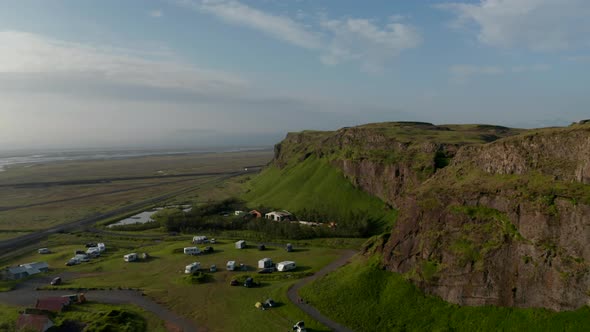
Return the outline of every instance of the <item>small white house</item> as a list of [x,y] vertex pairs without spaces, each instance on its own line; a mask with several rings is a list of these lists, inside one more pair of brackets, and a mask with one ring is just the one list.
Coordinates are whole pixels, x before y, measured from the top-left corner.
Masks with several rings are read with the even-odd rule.
[[235,243],[236,250],[237,249],[242,249],[246,248],[246,241],[244,240],[240,240]]
[[193,262],[185,267],[185,274],[191,274],[200,269],[200,262]]
[[264,258],[258,261],[258,268],[262,269],[267,268],[269,268],[273,266],[273,263],[271,259],[269,258]]
[[287,211],[283,210],[284,211],[273,211],[265,214],[265,218],[269,220],[278,221],[284,221],[291,220],[292,218],[292,214]]
[[229,271],[233,271],[235,270],[236,262],[234,261],[228,261],[226,265],[227,270]]
[[196,255],[200,254],[201,251],[200,250],[198,247],[185,247],[184,250],[184,254],[189,255]]
[[295,269],[296,267],[296,266],[295,262],[291,261],[284,261],[277,264],[277,270],[281,272],[289,271]]
[[138,257],[137,253],[129,253],[131,254],[124,255],[124,261],[127,262],[132,262],[137,260],[138,258]]
[[193,243],[198,244],[207,243],[208,241],[208,240],[207,236],[194,236],[192,242]]
[[38,248],[38,253],[41,254],[49,254],[50,252],[51,251],[47,248],[40,248],[39,250]]

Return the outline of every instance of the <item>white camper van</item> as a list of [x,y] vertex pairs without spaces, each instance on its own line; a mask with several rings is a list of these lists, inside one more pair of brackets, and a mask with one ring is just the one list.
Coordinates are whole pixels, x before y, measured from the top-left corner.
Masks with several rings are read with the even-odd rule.
[[292,270],[296,268],[296,266],[295,262],[291,261],[284,261],[277,264],[277,270],[281,272],[288,271]]
[[230,271],[234,271],[235,269],[236,262],[234,261],[228,261],[226,265],[227,270]]
[[200,269],[200,262],[193,262],[185,267],[185,274],[191,274]]
[[132,262],[137,260],[138,258],[138,257],[137,253],[129,253],[131,254],[124,255],[124,261],[127,262]]
[[246,248],[246,241],[244,240],[239,240],[241,241],[237,241],[235,244],[236,249],[242,249]]
[[200,254],[201,251],[200,250],[198,247],[185,247],[184,250],[184,254],[189,255],[196,255]]
[[258,261],[258,268],[262,269],[269,268],[273,266],[273,263],[271,259],[269,258],[264,258]]

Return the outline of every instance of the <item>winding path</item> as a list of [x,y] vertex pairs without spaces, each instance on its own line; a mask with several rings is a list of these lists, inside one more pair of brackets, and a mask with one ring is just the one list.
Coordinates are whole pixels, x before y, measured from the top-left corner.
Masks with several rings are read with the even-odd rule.
[[[84,292],[85,296],[88,301],[98,302],[112,304],[133,304],[153,313],[162,319],[185,332],[189,332],[198,331],[193,322],[171,311],[162,305],[143,295],[140,291],[128,290],[96,290]],[[69,290],[44,290],[36,291],[37,287],[47,286],[54,276],[45,276],[25,281],[19,284],[15,290],[7,292],[0,292],[0,302],[6,303],[12,305],[26,307],[34,306],[35,302],[38,298],[65,295],[75,293],[76,292]],[[75,276],[75,274],[63,273],[59,275],[65,279]]]
[[300,288],[319,278],[324,276],[349,262],[349,259],[356,254],[356,251],[348,250],[338,259],[323,268],[316,273],[299,281],[289,288],[287,295],[290,301],[310,316],[334,331],[341,332],[353,332],[352,330],[335,322],[323,315],[314,307],[304,302],[302,303],[298,294]]

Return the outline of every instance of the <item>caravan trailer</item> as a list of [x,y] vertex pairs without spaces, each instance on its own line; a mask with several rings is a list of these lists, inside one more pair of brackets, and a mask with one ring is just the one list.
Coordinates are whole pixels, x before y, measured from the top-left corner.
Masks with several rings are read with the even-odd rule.
[[184,254],[189,255],[197,255],[201,253],[200,249],[197,247],[185,247],[184,250]]
[[226,265],[227,270],[230,271],[234,271],[235,269],[236,262],[234,261],[228,261]]
[[271,259],[269,258],[264,258],[258,261],[258,268],[262,269],[269,268],[273,266],[273,263]]
[[242,249],[246,248],[246,241],[244,240],[239,240],[241,241],[237,241],[235,244],[236,249]]
[[138,258],[138,257],[137,253],[129,253],[131,254],[124,255],[124,261],[127,262],[132,262],[137,260]]
[[200,266],[200,262],[193,262],[185,267],[185,274],[191,274],[198,270],[199,270]]
[[289,271],[295,269],[296,267],[296,266],[295,262],[291,261],[284,261],[277,264],[277,270],[281,272]]

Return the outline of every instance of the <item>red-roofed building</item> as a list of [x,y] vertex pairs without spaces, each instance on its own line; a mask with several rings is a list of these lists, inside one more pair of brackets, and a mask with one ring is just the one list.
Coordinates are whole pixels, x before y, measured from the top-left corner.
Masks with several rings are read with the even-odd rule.
[[42,332],[46,331],[54,325],[52,321],[48,317],[44,315],[28,314],[21,314],[17,321],[17,331],[25,330],[30,331],[29,330]]
[[43,298],[37,300],[35,307],[37,309],[49,311],[54,312],[62,312],[63,308],[70,305],[71,300],[67,297],[49,297]]

